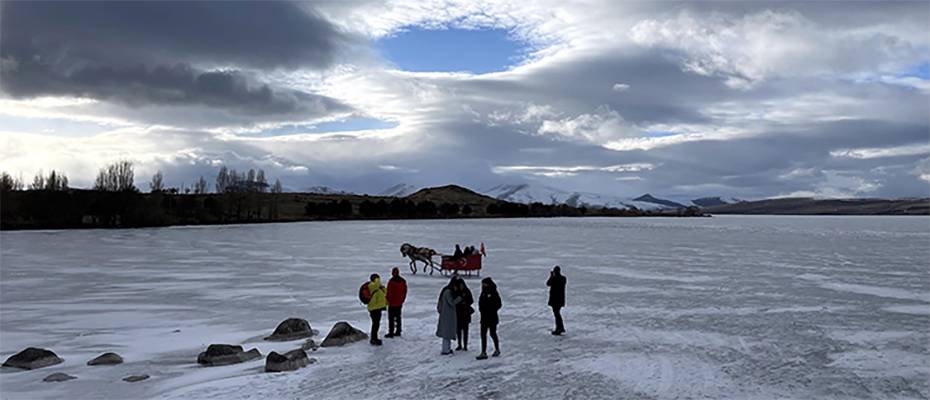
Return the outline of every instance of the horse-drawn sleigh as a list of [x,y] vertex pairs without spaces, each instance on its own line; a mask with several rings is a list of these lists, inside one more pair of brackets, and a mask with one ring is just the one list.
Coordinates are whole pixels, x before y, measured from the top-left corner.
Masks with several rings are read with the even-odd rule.
[[[482,267],[482,254],[473,254],[457,256],[439,254],[431,248],[414,246],[408,243],[404,243],[400,248],[401,256],[407,257],[411,260],[409,264],[411,272],[415,274],[418,272],[416,263],[419,262],[423,263],[423,272],[428,270],[431,276],[435,270],[444,275],[459,274],[470,275],[473,273],[480,277],[480,270]],[[433,261],[433,257],[438,255],[442,258],[438,265]]]

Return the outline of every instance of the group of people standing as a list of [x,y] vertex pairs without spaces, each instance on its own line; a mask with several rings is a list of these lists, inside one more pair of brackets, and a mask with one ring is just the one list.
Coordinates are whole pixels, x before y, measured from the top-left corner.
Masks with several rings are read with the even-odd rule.
[[[468,351],[468,330],[472,315],[475,311],[473,297],[463,278],[459,276],[453,276],[448,284],[441,290],[437,304],[437,310],[439,318],[436,335],[442,339],[442,355],[450,355],[454,353],[451,347],[451,340],[456,339],[458,343],[456,351]],[[497,326],[499,322],[498,312],[502,306],[501,299],[494,281],[490,278],[484,278],[481,282],[481,292],[479,296],[478,309],[480,313],[481,353],[475,358],[480,359],[487,359],[487,337],[489,333],[494,343],[495,350],[492,356],[496,357],[500,355],[500,346],[497,331]]]
[[[436,335],[442,339],[442,355],[450,355],[457,351],[468,351],[468,332],[472,317],[475,312],[473,295],[462,276],[454,275],[449,282],[440,292],[437,304],[437,311],[439,315]],[[400,275],[398,268],[393,268],[392,275],[386,288],[382,285],[378,274],[372,274],[366,288],[368,297],[367,305],[371,320],[370,344],[381,346],[382,342],[378,337],[382,312],[387,308],[389,321],[387,338],[401,337],[401,310],[406,298],[407,288],[406,281]],[[481,290],[478,300],[478,306],[481,342],[481,353],[475,358],[480,360],[487,359],[487,336],[491,337],[495,350],[491,356],[496,357],[500,355],[500,346],[497,328],[500,321],[498,313],[502,306],[502,301],[496,284],[491,278],[487,277],[481,280]],[[565,293],[566,279],[561,273],[561,267],[554,266],[546,283],[550,291],[548,304],[552,309],[556,325],[552,335],[561,335],[565,333],[561,310],[565,305]],[[457,346],[454,351],[451,347],[452,340],[457,340]]]
[[367,307],[371,320],[370,344],[375,345],[382,345],[382,341],[378,337],[380,329],[380,323],[383,311],[387,308],[388,314],[388,333],[384,337],[389,338],[401,336],[402,329],[401,318],[402,307],[406,299],[407,291],[406,280],[400,276],[400,271],[396,267],[392,269],[392,276],[386,288],[382,285],[378,274],[372,274],[367,286],[368,296]]

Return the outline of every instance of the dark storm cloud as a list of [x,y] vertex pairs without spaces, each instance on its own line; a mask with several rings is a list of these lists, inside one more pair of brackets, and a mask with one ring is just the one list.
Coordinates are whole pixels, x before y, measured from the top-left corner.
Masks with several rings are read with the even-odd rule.
[[332,99],[291,89],[273,87],[238,69],[303,68],[321,69],[330,66],[348,38],[324,19],[286,2],[8,2],[3,4],[0,53],[3,63],[2,89],[9,95],[20,98],[48,95],[81,96],[112,101],[133,107],[148,105],[197,105],[252,114],[286,114],[310,118],[349,108]]
[[282,67],[326,68],[330,65],[349,37],[323,18],[291,2],[200,1],[182,2],[94,2],[90,1],[38,2],[14,2],[3,3],[2,16],[3,49],[21,57],[64,58],[73,61],[86,61],[114,64],[194,62],[229,63],[259,68]]
[[20,70],[6,75],[4,89],[12,95],[26,97],[33,95],[68,95],[114,101],[133,107],[143,106],[148,104],[171,105],[199,105],[233,110],[248,114],[301,114],[309,116],[321,115],[334,111],[344,111],[349,108],[336,101],[326,97],[284,88],[272,88],[266,84],[257,83],[241,72],[233,71],[199,71],[186,64],[150,67],[142,65],[122,67],[104,66],[89,66],[75,70],[67,75],[56,74],[46,66],[38,63],[27,62],[18,66]]
[[[465,92],[473,90],[477,93],[493,92],[497,95],[554,105],[559,109],[588,112],[601,105],[607,105],[621,113],[626,120],[637,123],[654,122],[703,122],[707,120],[697,112],[699,106],[708,102],[727,98],[732,92],[716,78],[684,73],[676,62],[657,52],[634,49],[576,59],[564,64],[557,64],[545,67],[519,81],[506,82],[490,79],[477,79],[469,81],[456,90]],[[611,88],[616,83],[628,84],[630,88],[622,93]]]

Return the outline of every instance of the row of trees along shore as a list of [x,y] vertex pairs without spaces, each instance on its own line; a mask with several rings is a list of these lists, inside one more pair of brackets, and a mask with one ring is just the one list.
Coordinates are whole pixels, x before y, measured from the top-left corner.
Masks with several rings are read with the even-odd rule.
[[101,167],[90,190],[71,187],[66,173],[54,169],[47,174],[41,171],[35,175],[31,184],[26,185],[21,177],[15,177],[6,172],[0,173],[0,192],[3,196],[0,211],[0,229],[29,228],[116,227],[158,226],[178,224],[200,224],[267,221],[275,220],[279,217],[280,201],[283,186],[278,178],[270,185],[264,171],[252,169],[241,172],[224,166],[220,167],[213,186],[201,175],[191,186],[183,184],[179,187],[167,187],[163,173],[157,170],[148,183],[149,193],[142,193],[136,185],[134,162],[123,160]]
[[[39,172],[29,185],[5,172],[0,173],[0,229],[132,227],[196,224],[212,224],[312,220],[504,217],[627,216],[670,215],[638,210],[575,207],[540,203],[524,204],[495,200],[476,194],[471,199],[452,201],[437,201],[344,194],[283,193],[283,186],[278,178],[270,185],[263,169],[240,171],[220,166],[212,187],[202,175],[191,186],[167,187],[162,172],[156,172],[148,183],[149,193],[143,193],[136,187],[134,165],[131,161],[119,161],[100,168],[92,189],[77,189],[69,187],[68,177],[64,172],[53,170],[46,174]],[[673,214],[684,216],[701,215],[698,209],[682,209]]]
[[[225,166],[221,166],[216,179],[215,187],[216,193],[227,193],[268,192],[279,193],[283,192],[283,186],[278,178],[271,186],[267,181],[263,170],[251,169],[247,172],[240,173],[233,169],[229,169]],[[29,190],[56,191],[67,191],[71,189],[67,175],[63,171],[51,170],[47,176],[41,169],[34,177],[32,183],[26,186],[21,176],[15,177],[5,171],[0,174],[0,191],[4,192]],[[94,183],[92,190],[110,192],[139,192],[134,183],[135,177],[133,161],[117,161],[100,169]],[[210,192],[206,179],[202,176],[190,186],[183,184],[179,187],[165,187],[164,176],[161,171],[157,171],[152,177],[148,185],[151,193],[167,192],[173,194],[206,194]]]

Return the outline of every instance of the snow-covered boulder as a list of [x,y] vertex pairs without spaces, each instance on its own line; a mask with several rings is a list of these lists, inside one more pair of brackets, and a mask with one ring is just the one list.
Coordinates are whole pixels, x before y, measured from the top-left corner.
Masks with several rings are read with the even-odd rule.
[[335,324],[321,344],[322,347],[342,346],[351,343],[368,339],[368,335],[365,333],[351,326],[348,322],[343,321]]
[[150,376],[146,374],[141,374],[143,375],[133,375],[123,378],[123,381],[130,382],[137,382],[145,380],[150,378]]
[[306,320],[298,318],[289,318],[279,324],[273,333],[269,336],[264,338],[264,340],[271,341],[286,341],[306,338],[314,335],[316,332],[312,330],[310,325]]
[[218,366],[234,364],[252,360],[262,357],[260,353],[256,348],[244,352],[242,346],[223,344],[210,344],[206,351],[199,353],[197,362],[205,366]]
[[77,379],[77,377],[63,373],[54,373],[45,377],[43,380],[45,382],[62,382],[70,380]]
[[91,366],[98,365],[112,365],[124,363],[122,357],[115,353],[111,352],[107,352],[87,362],[87,365]]
[[311,360],[303,349],[296,349],[282,354],[272,351],[266,358],[265,372],[278,372],[293,371],[308,365],[316,360]]
[[64,361],[50,350],[30,347],[8,358],[3,364],[3,366],[12,367],[30,370],[58,364]]

